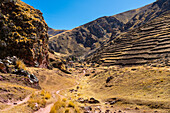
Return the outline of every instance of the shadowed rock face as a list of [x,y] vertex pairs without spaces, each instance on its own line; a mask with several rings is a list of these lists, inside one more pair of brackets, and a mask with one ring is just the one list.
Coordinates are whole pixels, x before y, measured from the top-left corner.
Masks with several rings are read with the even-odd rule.
[[72,54],[81,55],[88,51],[92,49],[101,46],[99,45],[107,40],[108,40],[112,33],[114,27],[114,31],[116,31],[120,32],[122,29],[122,27],[123,23],[118,21],[116,18],[107,17],[103,17],[101,18],[96,20],[92,22],[79,27],[72,30],[66,31],[51,38],[49,42],[49,47],[57,52],[68,54]]
[[44,19],[41,12],[28,5],[24,3],[19,0],[1,0],[0,7],[0,54],[1,52],[0,58],[4,58],[8,56],[16,56],[24,61],[27,65],[31,66],[46,67],[48,66],[48,37],[47,33],[48,27],[44,20]]
[[112,16],[107,16],[99,18],[93,21],[79,27],[64,32],[52,37],[49,42],[49,44],[50,48],[57,52],[59,52],[64,54],[68,54],[79,55],[77,56],[88,54],[91,50],[95,51],[95,49],[100,48],[102,44],[103,45],[107,43],[108,41],[113,39],[123,32],[136,28],[146,23],[147,22],[152,20],[160,15],[164,12],[168,10],[169,10],[169,0],[158,0],[158,1],[140,8],[132,10],[122,13]]

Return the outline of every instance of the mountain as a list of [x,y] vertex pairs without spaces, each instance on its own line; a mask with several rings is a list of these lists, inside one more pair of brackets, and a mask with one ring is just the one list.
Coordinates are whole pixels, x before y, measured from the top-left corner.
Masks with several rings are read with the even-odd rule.
[[139,27],[139,26],[144,24],[147,22],[152,20],[168,10],[169,10],[169,0],[157,0],[157,1],[151,4],[144,6],[144,7],[132,10],[126,12],[111,16],[107,16],[99,18],[95,20],[84,25],[78,27],[71,30],[66,31],[50,38],[49,45],[50,49],[52,49],[57,52],[70,55],[76,55],[80,56],[83,55],[92,50],[95,51],[95,49],[99,48],[106,43],[111,39],[111,40],[123,32]]
[[47,67],[48,65],[48,35],[47,33],[48,27],[40,11],[34,8],[19,0],[1,0],[0,5],[0,54],[1,52],[0,58],[2,59],[8,56],[16,56],[24,61],[27,65],[32,66]]
[[[112,32],[112,26],[116,29],[115,30],[119,31],[122,29],[121,27],[123,23],[119,22],[116,18],[104,17],[84,25],[76,28],[75,29],[66,31],[57,35],[50,39],[49,43],[49,47],[55,51],[58,52],[66,54],[72,54],[81,55],[93,48],[95,48],[97,47],[111,36]],[[106,28],[108,33],[106,35]],[[102,28],[102,23],[103,25],[104,28]],[[112,25],[109,25],[111,24],[112,22]],[[109,20],[109,23],[108,22]]]
[[49,42],[49,47],[55,51],[58,52],[67,54],[71,54],[82,55],[86,52],[90,50],[101,46],[99,45],[106,41],[110,38],[113,32],[121,32],[123,29],[123,22],[121,22],[117,19],[114,17],[103,17],[86,24],[71,30],[66,31],[57,35],[52,37]]
[[146,10],[151,5],[147,5],[147,6],[137,9],[132,10],[119,14],[112,16],[107,16],[99,18],[93,21],[79,27],[64,32],[52,37],[49,42],[49,47],[55,51],[58,52],[66,54],[71,54],[78,55],[78,56],[82,55],[90,50],[100,47],[100,45],[109,40],[111,36],[114,36],[124,31],[124,27],[127,22],[128,21],[135,15],[141,11]]
[[67,30],[57,30],[49,27],[48,29],[48,33],[49,37],[52,37],[65,31]]

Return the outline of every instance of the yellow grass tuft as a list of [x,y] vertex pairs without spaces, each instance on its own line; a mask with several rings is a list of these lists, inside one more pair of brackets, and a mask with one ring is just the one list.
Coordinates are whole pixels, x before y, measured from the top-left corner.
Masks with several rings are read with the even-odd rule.
[[55,103],[50,112],[51,113],[61,113],[59,112],[66,113],[71,113],[69,112],[74,111],[76,113],[81,113],[79,107],[78,109],[78,105],[77,107],[76,104],[71,101],[67,101],[67,99],[65,98],[61,100],[59,96],[59,98],[58,101]]
[[17,68],[20,69],[24,69],[25,71],[26,67],[26,66],[22,60],[17,60],[16,63]]
[[75,108],[75,104],[71,101],[68,103],[68,107],[70,107]]

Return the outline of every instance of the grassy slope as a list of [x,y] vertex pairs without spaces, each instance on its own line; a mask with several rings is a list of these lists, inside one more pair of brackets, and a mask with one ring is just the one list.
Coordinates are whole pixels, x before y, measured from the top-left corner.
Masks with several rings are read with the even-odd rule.
[[[141,67],[132,67],[118,68],[114,68],[106,69],[102,70],[96,74],[92,74],[89,78],[83,78],[82,84],[83,88],[80,92],[81,93],[86,97],[94,97],[98,99],[102,102],[104,103],[107,99],[112,98],[118,98],[116,99],[121,101],[116,104],[123,106],[131,105],[134,107],[138,105],[141,109],[151,109],[149,108],[156,109],[160,109],[162,113],[163,112],[168,112],[168,109],[170,109],[170,79],[169,74],[170,76],[170,72],[169,68],[152,68],[140,66]],[[107,83],[106,84],[106,79],[111,76],[115,77],[111,81]]]

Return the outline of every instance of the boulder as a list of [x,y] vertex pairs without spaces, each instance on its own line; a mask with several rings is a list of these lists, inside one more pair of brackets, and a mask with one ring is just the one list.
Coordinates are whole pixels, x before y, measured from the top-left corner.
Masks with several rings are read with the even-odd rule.
[[89,103],[94,104],[101,103],[99,101],[94,98],[90,98]]
[[7,72],[6,67],[4,63],[1,61],[0,62],[0,72],[8,73]]
[[106,83],[108,83],[115,77],[111,76],[107,78]]

